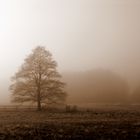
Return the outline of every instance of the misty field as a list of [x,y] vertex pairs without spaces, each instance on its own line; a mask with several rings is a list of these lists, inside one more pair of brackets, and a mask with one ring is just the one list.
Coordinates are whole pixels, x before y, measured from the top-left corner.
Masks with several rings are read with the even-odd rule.
[[0,140],[14,140],[18,139],[22,140],[29,139],[36,140],[53,139],[51,140],[58,139],[76,139],[80,140],[91,139],[119,139],[117,140],[124,139],[140,139],[140,107],[134,108],[130,108],[126,109],[118,107],[119,108],[109,108],[105,109],[97,108],[92,110],[72,112],[66,112],[62,111],[58,112],[41,111],[41,112],[33,110],[13,109],[0,109]]

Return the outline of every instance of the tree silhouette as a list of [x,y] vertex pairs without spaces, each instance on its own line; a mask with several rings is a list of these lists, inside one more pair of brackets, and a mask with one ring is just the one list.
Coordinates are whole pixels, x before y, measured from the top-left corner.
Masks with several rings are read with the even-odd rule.
[[103,69],[94,69],[94,70],[76,73],[67,73],[64,75],[63,76],[64,80],[68,83],[67,90],[67,92],[72,93],[69,95],[68,102],[77,103],[77,102],[80,103],[126,103],[128,99],[129,89],[129,87],[127,81],[118,74],[109,70]]
[[46,47],[42,47],[38,46],[40,47],[36,47],[30,55],[26,58],[24,63],[19,70],[12,79],[13,79],[13,83],[10,88],[12,92],[12,101],[15,102],[19,103],[30,102],[37,103],[37,109],[40,110],[41,110],[42,104],[63,102],[64,101],[66,97],[66,93],[63,90],[65,84],[62,82],[60,80],[61,75],[58,73],[56,69],[57,65],[56,60],[55,62],[52,58],[52,54],[49,51],[44,48]]

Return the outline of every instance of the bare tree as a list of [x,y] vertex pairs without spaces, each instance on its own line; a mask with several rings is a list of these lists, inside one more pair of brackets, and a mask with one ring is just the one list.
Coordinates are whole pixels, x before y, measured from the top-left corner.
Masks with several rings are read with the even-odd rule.
[[37,103],[37,109],[40,110],[41,110],[42,104],[51,103],[59,103],[64,101],[66,97],[66,93],[63,90],[65,84],[62,82],[60,80],[61,75],[58,73],[56,69],[57,65],[56,60],[55,62],[52,58],[52,54],[49,51],[44,48],[46,47],[42,47],[38,46],[40,47],[36,47],[30,55],[26,58],[24,63],[19,70],[12,79],[13,81],[13,83],[10,88],[12,92],[12,101],[15,102],[19,103],[30,102]]

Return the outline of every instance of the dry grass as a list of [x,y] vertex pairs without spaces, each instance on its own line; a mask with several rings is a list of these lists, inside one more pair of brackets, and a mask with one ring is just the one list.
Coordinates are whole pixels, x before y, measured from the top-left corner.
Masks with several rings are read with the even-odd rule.
[[23,139],[34,139],[38,140],[49,139],[134,139],[140,139],[140,113],[139,109],[122,109],[121,111],[120,107],[118,110],[110,109],[107,110],[97,109],[93,111],[89,112],[85,112],[67,113],[63,112],[51,113],[47,111],[37,112],[38,111],[29,110],[31,111],[23,110],[0,110],[0,139],[10,140]]

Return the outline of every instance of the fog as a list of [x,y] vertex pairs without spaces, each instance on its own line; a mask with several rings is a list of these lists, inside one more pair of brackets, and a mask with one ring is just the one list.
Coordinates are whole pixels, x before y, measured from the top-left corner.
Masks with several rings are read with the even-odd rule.
[[[108,70],[115,73],[115,75],[119,75],[129,86],[129,93],[132,93],[139,84],[140,80],[140,29],[140,0],[74,0],[4,0],[0,0],[0,66],[1,70],[0,75],[0,104],[6,104],[10,103],[10,90],[9,92],[10,79],[19,68],[23,62],[24,58],[30,53],[33,48],[39,45],[46,46],[46,48],[52,52],[54,58],[58,63],[58,69],[64,77],[65,81],[67,81],[67,86],[71,85],[71,81],[74,81],[75,77],[70,80],[67,75],[82,73],[87,73],[96,69],[101,69]],[[71,97],[71,92],[68,90],[69,97]],[[81,94],[78,92],[76,96],[72,100]],[[87,102],[91,102],[87,98]],[[66,88],[72,88],[71,86]],[[80,85],[79,81],[77,81]]]

